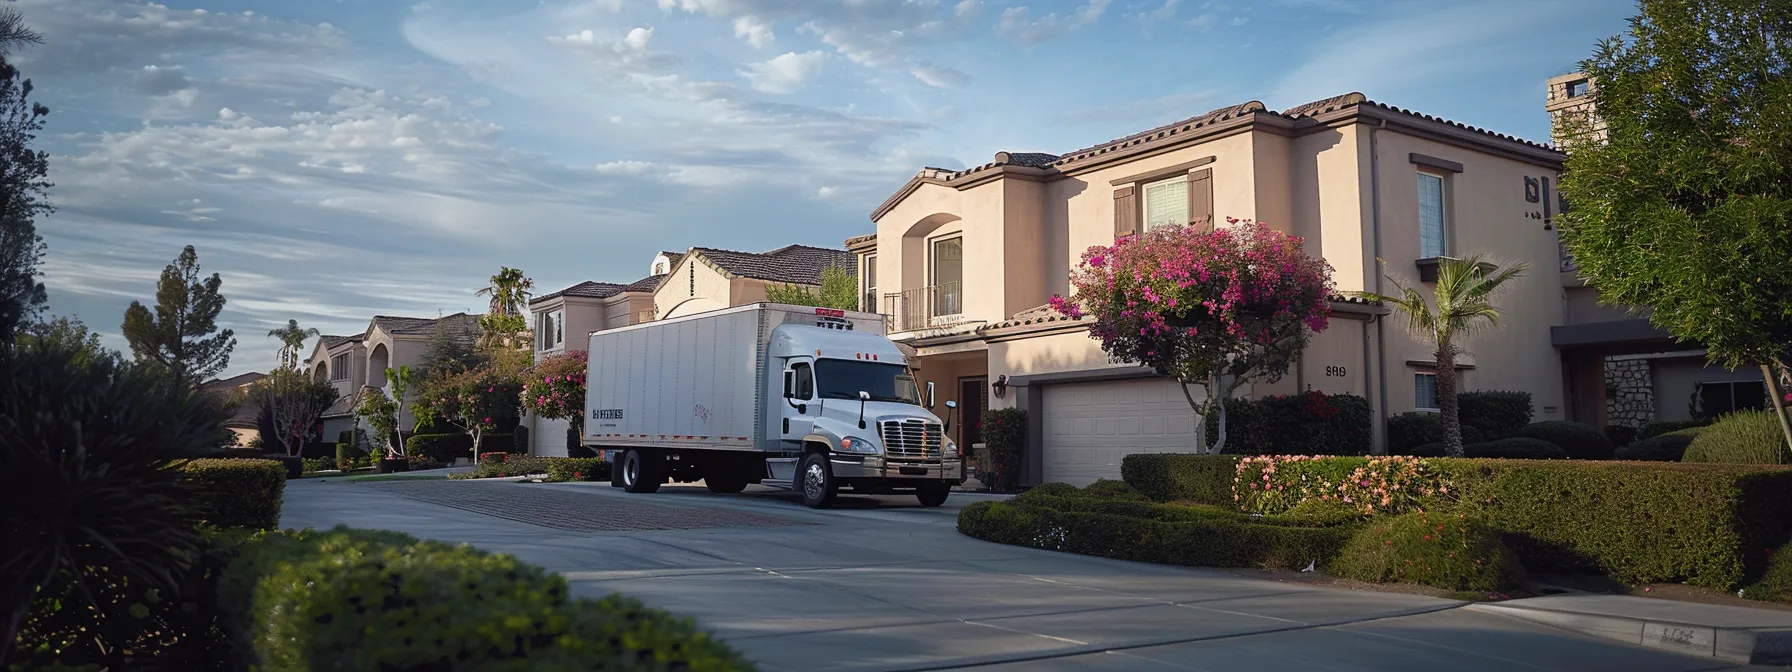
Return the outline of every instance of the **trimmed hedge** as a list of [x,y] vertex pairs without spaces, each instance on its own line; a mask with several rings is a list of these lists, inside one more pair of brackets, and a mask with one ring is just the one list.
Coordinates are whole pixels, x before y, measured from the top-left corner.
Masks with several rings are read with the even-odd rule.
[[1346,578],[1376,583],[1399,582],[1416,583],[1455,591],[1491,591],[1519,586],[1525,582],[1526,573],[1517,556],[1502,542],[1500,533],[1481,519],[1463,514],[1431,513],[1421,511],[1377,520],[1365,527],[1351,539],[1331,566],[1333,572]]
[[1661,421],[1648,423],[1640,427],[1634,440],[1640,441],[1662,435],[1687,429],[1700,428],[1711,425],[1713,421],[1709,419],[1697,419],[1681,421]]
[[[1426,412],[1410,412],[1388,417],[1388,449],[1390,455],[1440,456],[1444,454],[1443,445],[1446,439],[1443,421],[1441,414]],[[1485,442],[1488,437],[1476,426],[1461,421],[1462,438],[1465,445]]]
[[367,452],[349,443],[338,443],[336,447],[336,464],[338,469],[346,471],[358,466],[356,461],[367,457]]
[[1458,421],[1465,427],[1474,427],[1483,438],[1490,440],[1513,436],[1522,428],[1530,424],[1533,415],[1532,398],[1529,392],[1519,391],[1497,391],[1484,390],[1459,393],[1458,398]]
[[224,449],[224,458],[243,459],[262,459],[264,455],[263,449],[252,447],[228,447]]
[[269,530],[278,528],[286,476],[283,464],[274,460],[218,459],[197,459],[181,465],[182,480],[189,488],[188,497],[200,514],[200,523],[219,528],[238,527]]
[[1699,433],[1688,446],[1683,457],[1684,462],[1779,465],[1792,463],[1792,450],[1788,449],[1779,420],[1773,411],[1743,411],[1726,415]]
[[1705,429],[1702,425],[1671,432],[1636,441],[1617,450],[1614,454],[1615,460],[1679,462],[1693,439]]
[[551,460],[572,458],[554,458],[518,456],[501,459],[482,460],[471,472],[451,474],[450,479],[513,478],[548,473],[548,466]]
[[[1270,454],[1308,454],[1361,455],[1370,452],[1372,427],[1370,403],[1362,397],[1348,394],[1328,395],[1322,392],[1313,391],[1294,395],[1273,395],[1255,399],[1230,399],[1226,401],[1227,443],[1221,448],[1225,454],[1255,455]],[[1209,447],[1218,441],[1218,413],[1208,415],[1205,427]]]
[[469,546],[425,542],[394,532],[339,529],[272,534],[246,541],[217,584],[220,619],[240,655],[236,668],[278,672],[322,669],[639,670],[751,670],[751,663],[686,620],[644,607],[638,601],[614,595],[597,601],[571,598],[566,580],[506,555],[484,553]]
[[407,454],[427,458],[440,463],[451,464],[456,458],[472,458],[471,436],[463,433],[444,433],[440,434],[419,434],[411,436],[406,439]]
[[606,482],[610,480],[610,463],[597,458],[549,458],[546,468],[549,481],[563,482],[572,481],[587,481]]
[[1621,425],[1608,425],[1603,428],[1603,432],[1616,448],[1621,449],[1636,441],[1638,431],[1637,428]]
[[1568,455],[1566,450],[1552,443],[1538,439],[1516,436],[1464,446],[1465,457],[1472,458],[1541,459],[1566,459]]
[[1766,569],[1757,581],[1741,590],[1740,595],[1748,599],[1778,602],[1792,603],[1792,542],[1783,546],[1771,555]]
[[981,470],[980,479],[987,479],[985,485],[995,492],[1013,492],[1018,484],[1026,440],[1027,424],[1027,415],[1024,410],[1016,408],[986,410],[982,414],[981,431],[989,464],[980,465]]
[[1146,497],[1124,482],[1107,479],[1099,479],[1091,484],[1082,488],[1080,494],[1091,497],[1143,501],[1149,501]]
[[[999,543],[1129,560],[1189,566],[1299,568],[1334,557],[1351,535],[1350,527],[1305,527],[1265,524],[1238,514],[1222,511],[1090,498],[1063,498],[1065,502],[1051,502],[1071,510],[1012,502],[976,502],[961,509],[957,529],[968,536]],[[1152,510],[1187,509],[1187,520],[1156,520],[1130,514],[1145,508]],[[1127,513],[1091,512],[1090,509],[1119,510]]]
[[1240,457],[1232,455],[1207,455],[1162,453],[1128,455],[1123,458],[1121,471],[1124,482],[1146,497],[1159,502],[1182,501],[1231,506],[1234,500],[1232,484]]
[[1570,421],[1543,421],[1526,426],[1518,432],[1519,436],[1543,440],[1558,446],[1566,451],[1569,458],[1589,460],[1611,460],[1616,449],[1613,443],[1601,429],[1588,424]]

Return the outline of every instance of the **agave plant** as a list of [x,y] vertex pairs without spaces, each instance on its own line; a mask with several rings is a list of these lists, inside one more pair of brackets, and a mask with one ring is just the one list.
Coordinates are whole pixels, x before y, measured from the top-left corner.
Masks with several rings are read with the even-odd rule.
[[0,666],[19,657],[13,649],[34,602],[92,610],[96,621],[87,631],[101,637],[109,628],[105,611],[119,608],[115,593],[122,585],[134,593],[174,595],[178,576],[195,555],[194,513],[187,507],[177,467],[182,460],[211,450],[220,442],[220,403],[160,371],[107,358],[81,360],[77,348],[55,345],[0,355],[0,540]]

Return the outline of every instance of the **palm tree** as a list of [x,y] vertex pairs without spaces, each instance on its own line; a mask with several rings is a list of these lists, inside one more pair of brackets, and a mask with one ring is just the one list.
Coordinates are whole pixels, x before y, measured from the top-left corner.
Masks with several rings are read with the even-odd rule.
[[532,279],[525,277],[520,269],[502,266],[500,272],[490,277],[490,285],[475,292],[480,296],[490,296],[489,314],[507,316],[521,315],[524,305],[532,294],[533,284]]
[[1530,264],[1519,262],[1503,269],[1484,261],[1480,254],[1465,259],[1443,258],[1439,262],[1434,290],[1435,309],[1419,289],[1403,284],[1390,273],[1386,276],[1400,293],[1396,297],[1369,292],[1353,292],[1358,296],[1390,305],[1405,321],[1412,336],[1436,347],[1436,394],[1446,433],[1447,454],[1452,457],[1463,457],[1463,444],[1458,415],[1455,360],[1460,351],[1457,341],[1483,326],[1499,326],[1500,312],[1490,300],[1503,284],[1523,275]]
[[320,336],[320,331],[315,328],[301,328],[295,319],[289,319],[288,325],[282,328],[270,330],[267,335],[282,340],[282,346],[279,352],[279,359],[282,367],[286,368],[297,369],[300,355],[305,338]]

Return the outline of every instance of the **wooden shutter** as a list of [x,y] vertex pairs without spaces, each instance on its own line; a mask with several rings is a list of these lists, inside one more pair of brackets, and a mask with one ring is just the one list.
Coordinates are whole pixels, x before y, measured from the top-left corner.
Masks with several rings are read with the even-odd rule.
[[1211,169],[1202,169],[1188,173],[1188,221],[1190,227],[1197,227],[1208,232],[1214,230],[1212,180]]
[[1137,188],[1133,186],[1126,186],[1114,190],[1114,210],[1115,232],[1116,239],[1122,236],[1138,234],[1139,207],[1137,195]]

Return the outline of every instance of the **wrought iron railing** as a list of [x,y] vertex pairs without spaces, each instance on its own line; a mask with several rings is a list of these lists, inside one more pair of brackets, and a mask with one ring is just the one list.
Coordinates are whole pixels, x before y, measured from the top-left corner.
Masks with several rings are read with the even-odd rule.
[[960,282],[949,282],[885,294],[882,313],[885,317],[887,331],[891,333],[915,331],[954,324],[963,320],[963,294]]

